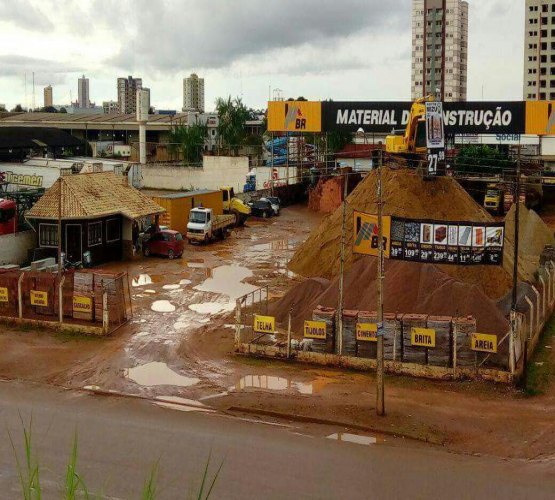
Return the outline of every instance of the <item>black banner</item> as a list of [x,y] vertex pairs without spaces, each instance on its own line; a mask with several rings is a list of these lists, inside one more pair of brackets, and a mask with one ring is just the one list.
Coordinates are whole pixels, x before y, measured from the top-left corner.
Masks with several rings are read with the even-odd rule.
[[[445,133],[449,135],[458,134],[524,134],[526,122],[526,102],[443,102],[444,112]],[[412,102],[373,102],[323,101],[322,106],[322,132],[328,132],[341,130],[355,132],[361,127],[365,133],[389,134],[394,129],[398,130],[404,129],[408,121]]]
[[504,223],[451,222],[427,220],[421,221],[392,217],[391,222],[390,245],[390,259],[405,260],[427,263],[465,265],[502,265],[503,258]]

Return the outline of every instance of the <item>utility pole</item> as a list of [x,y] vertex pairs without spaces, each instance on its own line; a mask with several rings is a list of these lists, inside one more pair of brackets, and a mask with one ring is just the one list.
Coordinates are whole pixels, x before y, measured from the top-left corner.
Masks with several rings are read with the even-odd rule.
[[58,187],[59,191],[58,196],[58,214],[57,235],[58,243],[57,249],[58,265],[58,279],[61,280],[62,274],[62,225],[61,221],[62,217],[62,175],[58,179]]
[[383,303],[384,258],[383,235],[383,210],[382,187],[382,148],[379,151],[379,160],[377,178],[378,218],[378,259],[377,302],[377,348],[376,379],[377,388],[376,405],[376,412],[378,416],[385,416],[384,387],[384,356]]
[[346,171],[343,178],[344,180],[343,207],[342,212],[342,233],[340,257],[340,267],[339,290],[339,302],[337,322],[338,339],[337,354],[341,357],[343,346],[343,331],[344,287],[345,248],[346,238],[346,211],[348,187],[348,175]]

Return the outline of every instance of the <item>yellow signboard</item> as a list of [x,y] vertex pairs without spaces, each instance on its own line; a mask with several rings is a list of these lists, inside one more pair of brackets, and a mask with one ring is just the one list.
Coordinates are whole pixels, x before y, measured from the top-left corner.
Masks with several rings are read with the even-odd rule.
[[357,323],[356,328],[356,340],[361,341],[373,342],[377,342],[377,324],[367,323]]
[[325,322],[317,321],[304,321],[304,337],[310,339],[325,340],[327,336],[327,326]]
[[32,306],[47,307],[48,305],[48,293],[44,291],[30,291],[30,298],[31,304]]
[[485,352],[490,353],[497,353],[498,348],[496,335],[491,335],[485,334],[475,333],[471,335],[471,349],[475,351]]
[[435,348],[436,344],[436,333],[434,329],[422,328],[413,327],[411,330],[411,345],[420,347]]
[[92,298],[83,296],[73,295],[73,312],[79,312],[88,313],[92,312]]
[[4,287],[0,287],[0,302],[8,303],[8,288]]
[[551,135],[555,134],[555,101],[526,101],[526,119],[525,132],[526,134],[543,136],[544,135]]
[[268,104],[268,131],[273,132],[321,132],[322,128],[322,123],[321,102],[307,101],[270,101]]
[[275,317],[255,315],[254,318],[254,332],[260,333],[273,334],[275,330]]
[[[355,211],[354,214],[354,241],[353,252],[365,255],[378,256],[378,216]],[[382,216],[383,225],[382,232],[383,239],[384,257],[390,258],[390,248],[391,216]]]

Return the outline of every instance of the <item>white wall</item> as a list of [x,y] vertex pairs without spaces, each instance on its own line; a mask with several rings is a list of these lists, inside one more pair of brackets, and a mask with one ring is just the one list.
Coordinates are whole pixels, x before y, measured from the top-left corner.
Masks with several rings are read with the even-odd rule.
[[26,262],[28,258],[28,250],[36,248],[36,233],[31,230],[13,234],[5,235],[0,235],[0,265],[11,264],[22,264]]
[[144,165],[142,171],[142,188],[149,189],[184,190],[189,189],[218,189],[223,186],[231,186],[238,192],[242,192],[249,169],[249,157],[203,156],[203,167],[170,167],[162,165]]

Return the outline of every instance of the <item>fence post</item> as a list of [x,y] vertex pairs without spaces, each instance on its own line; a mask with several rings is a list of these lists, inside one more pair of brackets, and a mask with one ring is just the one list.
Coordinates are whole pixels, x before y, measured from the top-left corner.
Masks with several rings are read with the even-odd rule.
[[19,319],[23,319],[23,301],[22,284],[25,273],[23,272],[22,272],[18,280],[18,311]]
[[292,306],[289,311],[288,318],[288,323],[287,344],[287,359],[290,359],[291,353],[291,332],[292,312]]
[[458,329],[455,323],[453,330],[453,379],[456,379],[457,357],[457,345]]
[[102,299],[103,311],[103,333],[106,334],[109,332],[109,321],[108,300],[108,295],[104,288],[103,289]]
[[510,319],[511,325],[511,331],[509,337],[509,367],[512,376],[515,372],[515,357],[516,359],[515,350],[515,342],[517,327],[517,321],[516,312],[513,310],[511,310],[511,315]]
[[[536,287],[532,285],[532,290],[533,290],[536,296],[537,303],[536,312],[536,320],[537,330],[539,331],[541,327],[540,306],[540,294]],[[529,337],[533,339],[533,336]]]
[[236,348],[238,348],[240,344],[241,318],[241,303],[240,299],[237,299],[236,301],[235,322],[236,320],[235,331],[235,344]]
[[65,280],[65,275],[63,275],[58,285],[59,311],[59,323],[63,325],[63,287]]
[[527,295],[524,296],[525,300],[527,303],[530,309],[530,318],[529,333],[528,338],[532,338],[534,334],[533,332],[534,324],[534,307],[532,302]]
[[555,283],[555,266],[553,262],[549,261],[547,266],[551,269],[550,274],[550,307],[551,307],[555,298],[555,291],[554,287]]
[[546,313],[547,307],[546,309],[547,297],[545,281],[543,277],[544,276],[539,275],[539,279],[542,286],[542,318],[546,320]]

